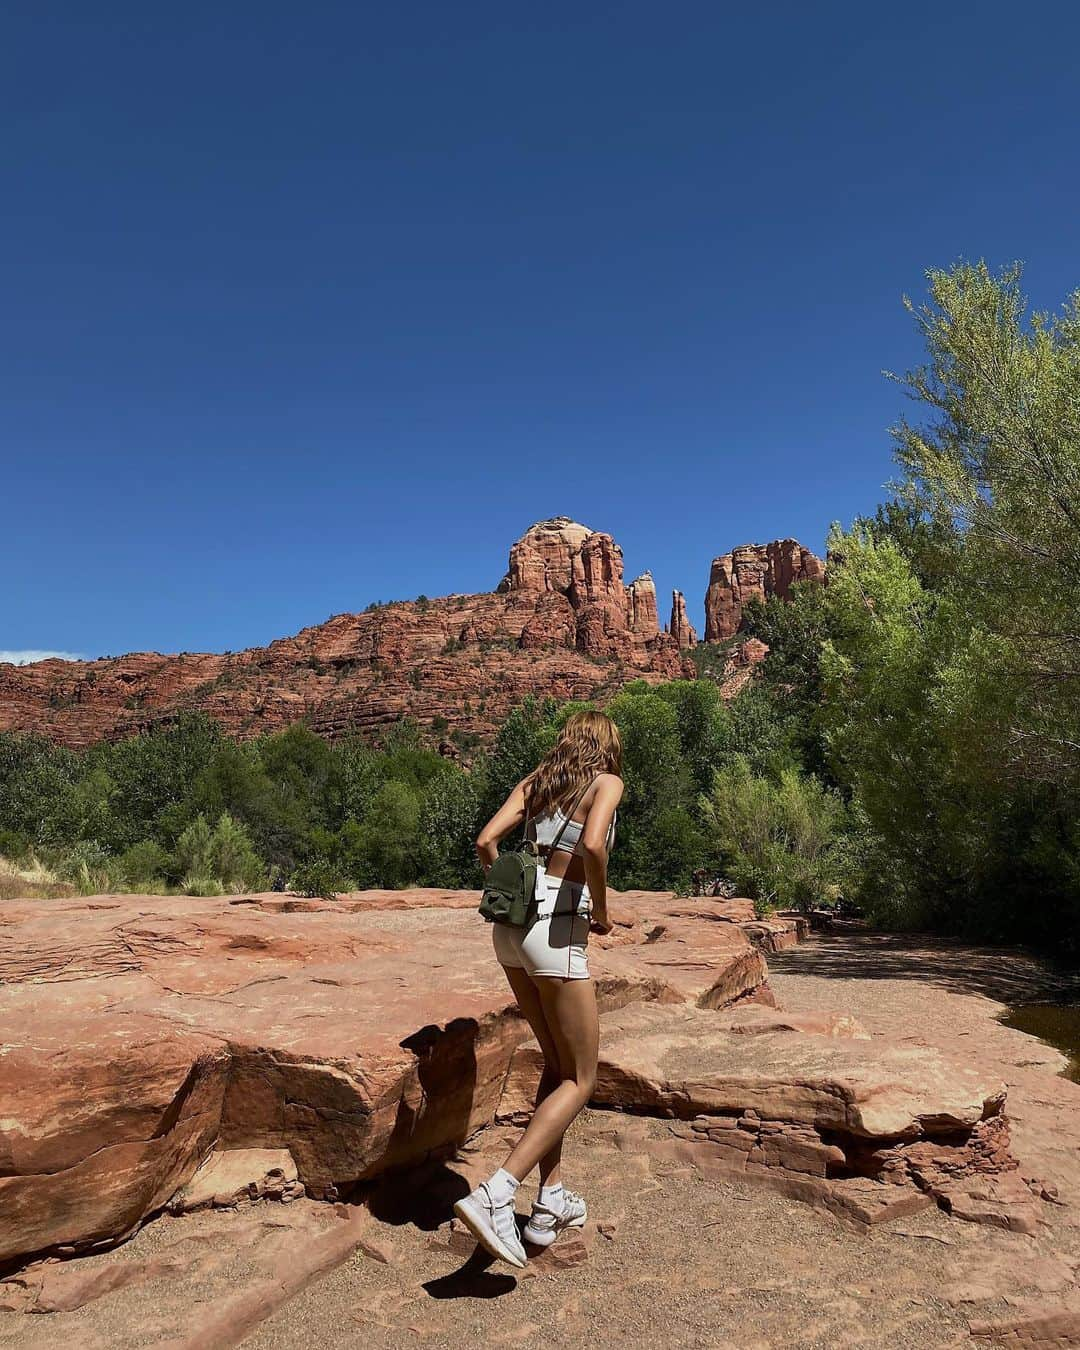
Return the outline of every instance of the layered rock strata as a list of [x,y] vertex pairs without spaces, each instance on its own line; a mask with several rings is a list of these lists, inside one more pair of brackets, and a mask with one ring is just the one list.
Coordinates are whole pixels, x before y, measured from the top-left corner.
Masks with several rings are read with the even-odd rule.
[[[868,1226],[901,1217],[937,1204],[956,1217],[1031,1233],[1039,1217],[1034,1196],[1020,1178],[1010,1149],[1004,1085],[927,1047],[872,1041],[853,1019],[835,1016],[793,1017],[758,1006],[713,1013],[689,1006],[662,1008],[637,1004],[601,1017],[601,1056],[593,1104],[635,1113],[673,1118],[668,1138],[649,1142],[653,1156],[695,1165],[708,1175],[760,1184]],[[543,1062],[536,1045],[529,1043],[515,1051],[499,1108],[499,1119],[523,1121],[533,1098]]]
[[[276,1154],[267,1167],[317,1198],[331,1198],[374,1176],[460,1144],[494,1117],[512,1051],[529,1034],[491,951],[490,929],[476,916],[473,892],[363,892],[334,903],[270,896],[243,899],[109,896],[49,903],[9,902],[0,905],[0,1021],[4,1039],[0,1061],[0,1264],[39,1250],[87,1250],[122,1239],[190,1184],[196,1196],[235,1189],[235,1181],[192,1179],[212,1150],[288,1150],[297,1170],[289,1173]],[[663,916],[667,897],[637,898],[633,926],[622,928],[610,950],[596,947],[591,961],[602,1006],[612,1008],[637,999],[718,1008],[754,992],[765,982],[766,962],[737,925]]]
[[696,631],[690,623],[687,615],[685,598],[682,592],[678,590],[672,590],[672,605],[668,631],[676,641],[681,650],[690,649],[697,645],[698,640]]
[[[472,892],[362,892],[333,903],[285,896],[202,898],[121,896],[0,904],[0,1019],[4,1040],[0,1063],[0,1265],[40,1252],[77,1253],[116,1243],[165,1206],[181,1211],[249,1196],[347,1198],[364,1182],[454,1150],[497,1117],[521,1110],[540,1062],[491,950]],[[787,1182],[804,1199],[859,1191],[861,1210],[886,1216],[928,1194],[963,1217],[1021,1227],[1029,1221],[1015,1197],[999,1190],[1011,1168],[1001,1086],[927,1048],[866,1041],[850,1018],[781,1015],[770,1008],[762,936],[733,902],[689,901],[636,891],[616,898],[620,926],[589,953],[606,1030],[595,1104],[682,1121],[670,1147],[702,1149],[694,1158]]]
[[170,723],[185,710],[205,711],[236,737],[251,737],[304,720],[330,738],[353,732],[368,733],[408,715],[422,724],[445,723],[442,734],[491,735],[512,707],[529,695],[606,700],[629,679],[665,680],[694,672],[681,650],[686,640],[659,629],[655,584],[648,572],[625,584],[622,551],[612,537],[561,517],[535,525],[511,547],[508,572],[495,592],[393,603],[355,614],[343,614],[265,647],[224,654],[136,654],[87,662],[46,661],[23,667],[0,665],[0,729],[30,730],[76,748]]

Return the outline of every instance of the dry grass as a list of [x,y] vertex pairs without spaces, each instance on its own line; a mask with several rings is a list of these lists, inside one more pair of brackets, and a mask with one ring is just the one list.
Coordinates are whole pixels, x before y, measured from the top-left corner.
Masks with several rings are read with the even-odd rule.
[[22,864],[0,856],[0,900],[23,899],[50,899],[71,897],[77,894],[76,887],[60,880],[57,876],[33,857]]

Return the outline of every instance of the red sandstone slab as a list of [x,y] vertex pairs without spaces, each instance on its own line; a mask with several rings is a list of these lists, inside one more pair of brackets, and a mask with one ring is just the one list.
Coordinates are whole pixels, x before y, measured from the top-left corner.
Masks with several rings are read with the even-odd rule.
[[730,1031],[720,1020],[692,1007],[661,1009],[638,1005],[605,1016],[603,1023],[601,1058],[595,1102],[683,1116],[755,1110],[764,1119],[793,1122],[867,1138],[914,1138],[972,1129],[984,1116],[997,1113],[1004,1099],[1004,1086],[931,1047],[815,1035],[770,1034],[746,1035]]
[[[759,1118],[862,1139],[915,1139],[971,1130],[982,1118],[1000,1111],[1005,1087],[931,1048],[795,1030],[784,1024],[794,1020],[769,1010],[731,1010],[717,1014],[689,1006],[672,1007],[638,1004],[605,1014],[601,1020],[601,1052],[593,1104],[683,1119],[704,1115],[755,1113]],[[525,1043],[515,1054],[498,1114],[513,1117],[530,1103],[541,1063],[535,1043]]]
[[[307,1191],[319,1197],[462,1141],[494,1116],[512,1051],[528,1033],[492,953],[490,928],[471,910],[475,894],[438,892],[450,905],[415,907],[408,893],[384,893],[292,912],[221,898],[106,896],[44,904],[19,902],[0,905],[0,999],[2,1112],[0,1140],[5,1208],[16,1220],[5,1226],[1,1257],[118,1237],[161,1206],[188,1180],[210,1149],[289,1149]],[[591,954],[600,1000],[609,1009],[639,998],[718,1006],[754,988],[765,977],[764,963],[737,928],[672,918],[653,923],[647,898],[637,897],[634,923]]]

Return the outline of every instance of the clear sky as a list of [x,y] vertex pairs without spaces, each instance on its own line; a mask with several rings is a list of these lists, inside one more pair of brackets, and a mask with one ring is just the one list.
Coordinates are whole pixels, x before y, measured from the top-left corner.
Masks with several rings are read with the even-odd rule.
[[0,649],[104,653],[244,648],[376,600],[493,588],[510,544],[533,520],[562,512],[616,535],[629,575],[651,568],[665,618],[670,587],[682,587],[699,624],[710,558],[740,543],[793,535],[820,549],[830,522],[873,509],[893,471],[888,434],[905,401],[880,374],[920,358],[901,294],[921,294],[924,269],[960,258],[1025,259],[1032,302],[1054,309],[1080,282],[1080,8],[1073,3],[735,4],[716,3],[363,3],[191,0],[184,4],[9,0],[0,31],[2,209],[0,213]]

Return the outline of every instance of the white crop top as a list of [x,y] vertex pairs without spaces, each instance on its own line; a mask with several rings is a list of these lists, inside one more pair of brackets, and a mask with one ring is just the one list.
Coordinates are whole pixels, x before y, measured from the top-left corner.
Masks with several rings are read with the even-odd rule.
[[[568,819],[560,809],[556,808],[552,814],[534,818],[536,844],[550,848],[561,828],[562,835],[558,845],[558,851],[572,853],[576,852],[585,823]],[[607,835],[606,844],[608,852],[613,848],[617,811],[613,816]]]

